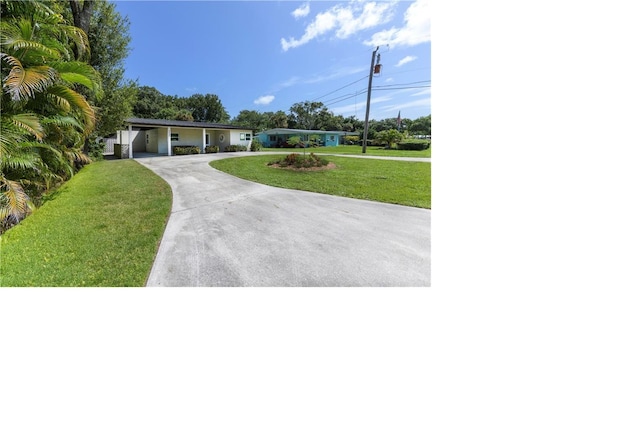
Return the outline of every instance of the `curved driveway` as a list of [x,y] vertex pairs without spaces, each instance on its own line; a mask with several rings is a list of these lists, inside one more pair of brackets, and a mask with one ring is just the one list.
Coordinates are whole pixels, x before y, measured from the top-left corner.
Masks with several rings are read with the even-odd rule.
[[146,286],[239,287],[333,287],[430,286],[430,238],[431,210],[273,187],[240,179],[212,168],[207,164],[214,159],[258,155],[253,153],[224,153],[135,159],[170,183],[173,193],[172,211]]

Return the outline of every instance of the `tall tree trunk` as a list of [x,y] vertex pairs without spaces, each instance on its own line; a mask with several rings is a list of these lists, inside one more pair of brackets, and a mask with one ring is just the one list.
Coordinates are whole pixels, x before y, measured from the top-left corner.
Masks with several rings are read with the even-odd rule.
[[74,26],[83,30],[87,35],[89,34],[90,22],[91,17],[93,8],[93,1],[89,0],[69,0],[70,5],[73,16]]

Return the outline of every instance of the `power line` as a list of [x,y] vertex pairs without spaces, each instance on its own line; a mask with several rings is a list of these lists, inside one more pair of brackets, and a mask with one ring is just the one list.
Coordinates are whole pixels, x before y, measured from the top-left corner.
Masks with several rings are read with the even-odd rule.
[[[432,85],[414,85],[425,81],[418,81],[420,82],[397,84],[393,84],[377,86],[372,87],[372,90],[400,90],[413,89],[430,88]],[[325,106],[329,106],[335,104],[351,99],[367,91],[367,89],[361,89],[352,94],[347,94],[327,100],[323,103]]]
[[311,101],[315,101],[319,99],[329,95],[345,88],[354,84],[367,78],[369,76],[367,75],[359,79],[344,86],[334,90],[326,94],[316,98],[313,100]]

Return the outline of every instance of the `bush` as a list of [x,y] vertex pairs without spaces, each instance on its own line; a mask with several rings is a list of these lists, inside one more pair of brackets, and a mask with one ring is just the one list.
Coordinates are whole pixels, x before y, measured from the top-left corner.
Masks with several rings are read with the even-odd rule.
[[104,152],[106,149],[106,145],[104,141],[100,139],[100,140],[93,138],[88,140],[88,154],[90,158],[94,161],[104,160]]
[[230,152],[247,151],[247,147],[243,145],[230,145],[226,148],[225,152]]
[[402,150],[424,150],[429,149],[430,145],[430,144],[429,140],[425,142],[402,142],[397,144],[397,149]]
[[250,146],[250,151],[254,152],[259,151],[262,149],[262,145],[258,139],[253,139]]
[[355,135],[348,135],[350,136],[345,136],[344,139],[345,144],[349,145],[353,145],[357,144],[360,140],[360,137]]
[[195,146],[175,146],[171,148],[174,155],[180,155],[199,154],[200,152],[200,148]]
[[218,153],[219,151],[219,147],[216,145],[212,145],[214,146],[206,146],[205,149],[205,153],[209,154],[210,153]]
[[281,167],[309,168],[316,167],[322,167],[328,165],[328,160],[320,157],[314,153],[310,153],[309,155],[305,156],[296,153],[292,153],[281,159],[271,162],[267,165],[277,165]]

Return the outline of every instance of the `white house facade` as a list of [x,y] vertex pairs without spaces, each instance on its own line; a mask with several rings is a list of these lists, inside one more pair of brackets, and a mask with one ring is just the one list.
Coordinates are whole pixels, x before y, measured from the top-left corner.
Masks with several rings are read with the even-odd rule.
[[130,118],[125,121],[125,129],[117,132],[116,143],[133,149],[127,153],[129,158],[134,158],[136,153],[153,153],[159,155],[173,155],[173,148],[177,146],[194,146],[200,148],[200,152],[204,154],[206,146],[218,146],[221,153],[231,145],[241,145],[249,148],[253,135],[253,130],[241,127],[215,123],[138,118]]

